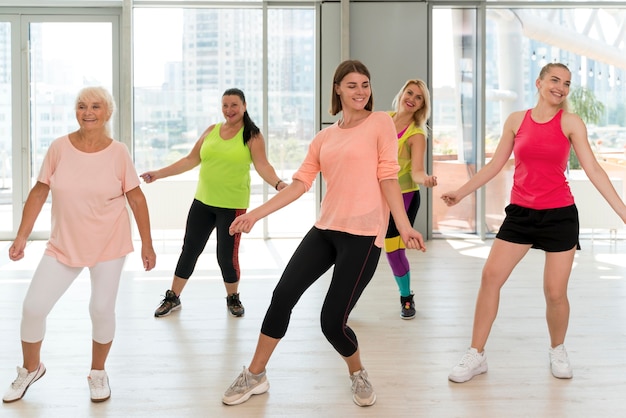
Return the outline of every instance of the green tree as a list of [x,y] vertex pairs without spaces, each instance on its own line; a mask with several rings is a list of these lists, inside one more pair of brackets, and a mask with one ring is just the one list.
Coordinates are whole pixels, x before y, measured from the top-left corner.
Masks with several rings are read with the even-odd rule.
[[[570,111],[577,114],[586,124],[597,124],[601,119],[605,111],[605,107],[603,103],[595,97],[593,91],[581,86],[571,89],[568,99]],[[580,169],[580,163],[572,147],[570,150],[569,169]]]

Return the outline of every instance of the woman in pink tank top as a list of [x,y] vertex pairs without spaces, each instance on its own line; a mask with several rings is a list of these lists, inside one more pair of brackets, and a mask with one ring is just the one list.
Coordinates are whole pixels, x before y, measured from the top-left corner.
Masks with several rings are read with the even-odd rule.
[[543,67],[536,81],[539,98],[535,108],[512,113],[505,122],[501,138],[492,160],[467,182],[457,190],[444,193],[441,197],[448,206],[454,205],[493,178],[503,167],[513,152],[515,156],[515,172],[510,204],[506,209],[506,217],[493,243],[482,273],[481,284],[477,297],[471,345],[449,374],[449,380],[459,383],[468,381],[474,377],[487,371],[487,363],[484,349],[498,310],[500,290],[515,267],[532,247],[545,250],[544,291],[547,308],[546,317],[550,339],[549,355],[552,375],[557,378],[566,379],[572,378],[573,372],[564,344],[570,313],[567,289],[576,250],[580,248],[578,242],[579,225],[577,210],[565,176],[570,147],[572,146],[586,174],[622,220],[626,221],[626,207],[612,185],[607,175],[595,158],[588,141],[586,128],[580,117],[567,111],[567,98],[570,88],[571,72],[564,64],[550,63]]

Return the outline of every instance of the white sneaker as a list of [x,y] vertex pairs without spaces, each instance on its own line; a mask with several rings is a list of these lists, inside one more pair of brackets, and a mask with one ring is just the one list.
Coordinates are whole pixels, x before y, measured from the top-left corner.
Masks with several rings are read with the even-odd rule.
[[91,400],[93,402],[101,402],[105,401],[109,399],[111,394],[108,377],[105,370],[92,370],[87,378],[89,384]]
[[245,366],[238,377],[225,392],[222,398],[223,403],[227,405],[235,405],[240,404],[248,400],[252,395],[265,393],[269,388],[269,383],[266,377],[266,372],[264,371],[257,375],[250,373]]
[[6,392],[3,397],[3,402],[8,403],[20,400],[24,395],[28,388],[45,374],[46,369],[43,363],[40,363],[38,367],[35,371],[29,373],[27,369],[18,366],[17,369],[18,376],[12,383]]
[[564,379],[569,379],[573,377],[573,373],[571,365],[569,361],[567,353],[563,344],[561,344],[556,347],[549,349],[549,356],[552,375],[557,378]]
[[372,386],[368,379],[368,373],[363,369],[350,375],[352,382],[351,389],[353,393],[353,401],[359,406],[370,406],[374,404],[377,399]]
[[448,377],[451,382],[462,383],[468,381],[477,375],[487,372],[487,361],[485,353],[480,353],[474,348],[469,347],[457,365],[453,367]]

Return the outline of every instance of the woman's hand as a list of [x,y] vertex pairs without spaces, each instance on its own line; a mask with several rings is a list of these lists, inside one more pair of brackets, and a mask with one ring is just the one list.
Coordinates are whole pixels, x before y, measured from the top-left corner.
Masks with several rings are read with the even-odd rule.
[[433,175],[434,176],[426,176],[424,180],[423,185],[426,187],[433,187],[437,186],[437,177]]
[[147,183],[150,183],[156,181],[159,177],[157,173],[159,172],[157,171],[150,171],[143,173],[139,176]]
[[276,190],[279,191],[283,190],[284,189],[289,186],[289,184],[281,180],[276,187]]
[[156,253],[151,245],[148,246],[144,245],[142,246],[141,255],[143,264],[145,271],[150,271],[155,267],[156,263]]
[[418,231],[412,228],[408,228],[408,229],[404,231],[400,231],[401,237],[405,244],[406,248],[411,249],[416,249],[425,252],[427,247],[425,246],[422,234]]
[[26,239],[21,238],[17,237],[14,241],[9,249],[9,258],[13,261],[18,261],[24,257],[24,251],[27,241]]
[[443,194],[442,194],[441,198],[447,206],[452,206],[458,203],[462,199],[455,190],[451,192],[447,192]]
[[241,232],[249,233],[257,220],[251,213],[246,213],[235,218],[231,224],[229,228],[229,232],[231,236]]

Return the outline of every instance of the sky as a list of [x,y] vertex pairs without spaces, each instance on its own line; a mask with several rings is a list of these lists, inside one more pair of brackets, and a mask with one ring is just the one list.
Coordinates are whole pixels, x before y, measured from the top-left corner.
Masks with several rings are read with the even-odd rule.
[[143,9],[135,9],[134,14],[134,78],[135,86],[141,87],[150,86],[160,86],[164,79],[164,62],[182,61],[182,9],[161,9],[145,8]]

